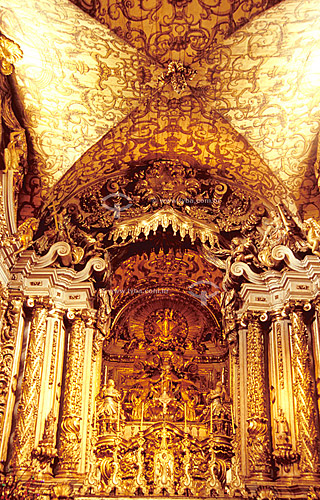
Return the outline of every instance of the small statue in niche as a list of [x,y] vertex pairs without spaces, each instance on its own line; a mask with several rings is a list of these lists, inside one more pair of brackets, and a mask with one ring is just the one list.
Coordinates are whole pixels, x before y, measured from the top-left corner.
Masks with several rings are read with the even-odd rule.
[[212,416],[215,417],[221,418],[224,414],[226,411],[225,405],[223,404],[225,400],[227,394],[224,386],[222,382],[223,381],[217,381],[215,389],[211,389],[207,397],[207,401],[211,406],[212,404]]
[[[121,395],[119,391],[115,388],[115,383],[113,379],[109,379],[106,386],[105,384],[101,389],[100,392],[96,398],[96,415],[98,420],[100,424],[100,433],[107,432],[112,430],[119,430],[120,420],[124,420],[124,415],[121,406]],[[115,429],[113,424],[118,423],[117,428]]]
[[276,420],[276,438],[277,444],[281,445],[288,444],[290,440],[290,431],[288,422],[286,418],[282,409],[278,409],[278,417]]
[[214,426],[216,431],[227,432],[227,426],[225,429],[223,422],[225,420],[230,420],[230,413],[228,405],[226,404],[227,394],[226,389],[224,384],[221,380],[217,380],[216,384],[214,389],[209,390],[206,397],[206,402],[207,406],[203,411],[201,417],[200,415],[200,420],[210,422],[210,426],[212,429],[212,423],[214,420]]

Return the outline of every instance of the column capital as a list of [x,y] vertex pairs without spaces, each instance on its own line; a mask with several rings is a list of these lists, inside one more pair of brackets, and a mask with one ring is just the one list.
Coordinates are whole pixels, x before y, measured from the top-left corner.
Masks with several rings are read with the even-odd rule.
[[52,307],[53,305],[53,300],[48,296],[37,296],[35,297],[27,297],[26,300],[26,307],[31,308],[29,309],[38,308],[43,308],[48,309]]
[[86,326],[93,326],[95,318],[96,318],[96,311],[93,309],[68,309],[66,313],[66,318],[68,322],[72,323],[78,320],[81,320],[86,322]]
[[245,327],[246,327],[251,323],[260,323],[258,324],[266,323],[269,318],[269,313],[258,311],[253,311],[249,310],[244,313],[243,314],[240,319],[240,326]]

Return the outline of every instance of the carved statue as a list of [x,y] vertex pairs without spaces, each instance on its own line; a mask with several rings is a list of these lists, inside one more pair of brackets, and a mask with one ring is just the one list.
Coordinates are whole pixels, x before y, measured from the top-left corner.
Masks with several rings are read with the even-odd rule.
[[258,254],[258,258],[260,262],[264,265],[268,267],[274,267],[274,261],[272,257],[272,250],[275,246],[280,245],[286,245],[289,241],[289,236],[287,228],[286,228],[280,215],[274,211],[272,211],[271,214],[272,219],[269,223],[266,229],[263,237],[260,243],[260,250]]
[[10,133],[10,140],[7,146],[4,150],[4,159],[6,171],[14,171],[16,190],[20,187],[23,176],[27,170],[27,146],[25,133],[24,129],[21,128]]
[[103,335],[104,336],[106,335],[110,325],[111,317],[110,315],[111,311],[111,304],[112,296],[110,290],[100,288],[97,292],[98,310],[96,326]]
[[17,255],[21,253],[25,250],[31,245],[33,238],[34,232],[38,230],[39,222],[35,217],[31,217],[21,224],[18,229],[14,237],[21,245],[19,249],[14,253]]
[[313,218],[307,218],[303,223],[303,229],[306,233],[306,236],[308,245],[311,249],[314,254],[320,257],[319,244],[320,246],[320,225],[318,221],[317,221]]
[[106,386],[103,386],[96,400],[97,404],[97,414],[98,416],[102,415],[106,417],[111,417],[111,419],[117,418],[121,396],[120,392],[115,388],[115,383],[113,379],[109,379]]
[[289,443],[290,434],[289,425],[287,420],[282,409],[278,409],[278,417],[276,420],[276,439],[278,443],[279,444],[285,444]]
[[207,397],[207,402],[212,405],[212,416],[214,417],[218,417],[218,418],[222,417],[226,410],[226,409],[223,403],[225,399],[227,394],[224,386],[222,382],[223,381],[217,381],[215,389],[211,389]]
[[98,421],[99,428],[98,433],[103,436],[104,434],[116,431],[120,432],[120,422],[125,421],[125,416],[121,406],[121,393],[116,389],[114,380],[109,379],[106,385],[101,388],[100,392],[96,398],[96,417]]

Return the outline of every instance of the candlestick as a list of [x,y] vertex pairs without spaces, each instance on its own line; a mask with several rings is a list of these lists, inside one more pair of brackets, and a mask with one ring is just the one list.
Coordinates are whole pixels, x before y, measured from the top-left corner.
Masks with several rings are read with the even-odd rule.
[[104,385],[106,385],[107,381],[108,369],[107,365],[105,365],[104,381]]
[[210,434],[212,434],[213,430],[212,414],[213,413],[212,402],[210,405]]
[[144,409],[144,403],[142,403],[141,419],[140,426],[140,431],[144,430],[143,429],[143,425]]
[[187,405],[185,402],[184,407],[184,432],[187,433]]

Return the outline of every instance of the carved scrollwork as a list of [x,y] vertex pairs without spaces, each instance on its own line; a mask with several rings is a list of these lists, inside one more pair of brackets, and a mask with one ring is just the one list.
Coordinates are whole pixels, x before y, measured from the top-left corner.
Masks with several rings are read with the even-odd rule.
[[10,388],[15,391],[15,387],[11,385],[11,381],[14,355],[16,343],[16,339],[19,320],[22,303],[22,298],[19,296],[11,296],[9,301],[9,295],[4,287],[2,288],[1,295],[0,314],[2,318],[2,327],[0,337],[0,419],[0,432],[2,432],[4,421],[5,410],[8,398],[8,392]]
[[[265,211],[258,199],[253,197],[239,188],[235,189],[213,180],[207,172],[198,170],[186,163],[171,160],[150,161],[146,164],[133,166],[124,174],[109,179],[81,192],[74,201],[64,208],[49,207],[43,217],[45,231],[34,244],[37,251],[42,255],[53,244],[61,240],[68,242],[72,250],[78,249],[79,258],[70,260],[69,265],[84,265],[92,255],[105,259],[107,268],[108,253],[106,249],[107,235],[117,241],[120,237],[124,243],[129,236],[134,242],[142,232],[147,238],[151,231],[156,232],[159,227],[166,229],[171,225],[175,235],[179,230],[182,240],[188,235],[193,243],[198,237],[204,244],[207,240],[215,250],[220,248],[220,231],[228,232],[240,229],[243,224],[247,223],[247,229],[252,228],[260,221]],[[55,223],[52,218],[52,210],[55,217]]]
[[256,493],[255,500],[278,500],[278,496],[277,491],[274,487],[266,486],[259,486],[257,489]]

